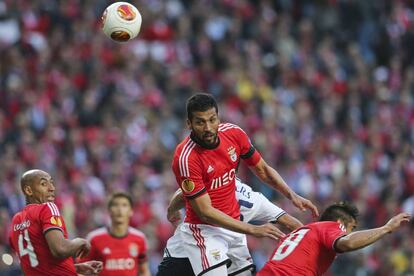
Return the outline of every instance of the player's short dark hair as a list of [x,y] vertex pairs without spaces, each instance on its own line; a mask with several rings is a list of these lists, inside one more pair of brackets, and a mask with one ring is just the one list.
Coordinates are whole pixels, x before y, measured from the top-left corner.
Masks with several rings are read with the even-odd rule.
[[218,114],[218,106],[216,101],[212,95],[204,93],[197,93],[189,98],[187,101],[186,107],[187,111],[187,118],[192,121],[193,116],[193,112],[203,112],[208,110],[212,108],[216,108],[215,109]]
[[344,201],[340,201],[342,202],[335,203],[327,207],[322,214],[320,218],[320,221],[336,221],[339,219],[343,221],[344,223],[348,223],[354,220],[356,221],[359,214],[359,212],[356,206],[349,202]]
[[108,210],[113,204],[115,199],[119,198],[123,198],[127,199],[132,209],[133,205],[133,203],[132,199],[130,195],[124,192],[114,192],[110,197],[108,201]]

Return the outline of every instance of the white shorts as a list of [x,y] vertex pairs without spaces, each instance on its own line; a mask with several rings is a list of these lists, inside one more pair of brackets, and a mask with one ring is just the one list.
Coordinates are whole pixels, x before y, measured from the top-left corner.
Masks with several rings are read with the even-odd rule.
[[179,226],[180,227],[179,231],[183,247],[189,259],[196,276],[201,275],[212,269],[224,264],[231,265],[228,271],[229,274],[252,267],[253,267],[252,259],[248,250],[246,236],[243,234],[235,232],[218,227],[202,224],[194,224],[184,223]]
[[236,181],[236,197],[240,206],[240,210],[242,221],[258,225],[270,222],[275,222],[280,217],[285,214],[285,211],[269,201],[264,195],[258,192],[253,191],[250,186],[243,183],[238,179]]

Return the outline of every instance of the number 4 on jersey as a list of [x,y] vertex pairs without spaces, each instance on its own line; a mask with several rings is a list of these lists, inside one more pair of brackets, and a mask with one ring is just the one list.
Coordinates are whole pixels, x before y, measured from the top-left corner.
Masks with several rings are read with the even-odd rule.
[[[18,239],[18,243],[19,253],[21,257],[22,257],[28,254],[30,262],[30,264],[32,267],[36,267],[39,263],[35,251],[34,253],[34,249],[29,237],[28,231],[26,228],[23,233],[20,233]],[[25,249],[23,242],[23,239],[25,240],[27,245]],[[23,238],[23,234],[24,232],[24,236]]]
[[292,252],[310,229],[302,229],[298,231],[289,235],[282,243],[278,248],[275,253],[272,259],[278,261],[283,259],[292,253]]

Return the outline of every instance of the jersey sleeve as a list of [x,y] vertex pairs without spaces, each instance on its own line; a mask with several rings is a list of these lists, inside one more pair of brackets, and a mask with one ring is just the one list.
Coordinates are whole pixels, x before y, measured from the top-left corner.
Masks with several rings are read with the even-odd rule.
[[235,134],[237,135],[237,139],[241,148],[240,157],[248,166],[254,166],[260,161],[261,157],[260,153],[256,150],[247,134],[240,128],[235,128]]
[[332,223],[330,224],[320,228],[321,232],[321,241],[323,245],[325,248],[335,250],[334,246],[336,241],[340,238],[347,234],[344,226],[342,224],[338,223]]
[[180,154],[178,154],[174,157],[172,168],[178,184],[182,191],[184,196],[189,199],[193,199],[206,193],[206,188],[203,181],[202,174],[202,166],[200,162],[192,151],[191,142],[189,148],[184,147]]
[[252,218],[252,222],[253,221],[257,224],[264,224],[269,222],[273,222],[277,221],[280,217],[286,213],[284,210],[272,203],[262,194],[258,192],[252,192],[252,201],[256,203],[252,207],[254,215]]
[[48,202],[43,205],[43,206],[40,211],[39,215],[40,223],[42,230],[44,234],[48,231],[54,229],[56,229],[62,231],[62,233],[65,233],[63,227],[63,219],[60,214],[60,212],[57,206],[52,202]]

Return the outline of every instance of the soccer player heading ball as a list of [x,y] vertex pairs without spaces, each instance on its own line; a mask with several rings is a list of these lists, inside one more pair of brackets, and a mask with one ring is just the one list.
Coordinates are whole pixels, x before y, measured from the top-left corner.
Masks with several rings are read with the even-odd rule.
[[[245,244],[245,234],[249,234],[259,237],[268,237],[276,239],[285,236],[278,228],[270,223],[258,226],[240,221],[240,208],[236,199],[235,190],[236,170],[241,160],[264,182],[290,199],[294,205],[302,210],[310,209],[316,217],[318,212],[316,207],[310,201],[299,196],[289,187],[278,173],[264,161],[258,151],[253,147],[247,134],[238,126],[230,123],[220,123],[217,104],[212,95],[199,93],[189,98],[187,102],[187,124],[192,133],[176,147],[173,159],[172,169],[186,201],[186,218],[180,229],[184,249],[187,253],[195,274],[220,276],[229,274],[226,265],[231,261],[235,262],[244,259],[244,262],[238,262],[231,273],[238,274],[252,266],[250,255]],[[234,258],[235,255],[246,257],[242,258]]]

